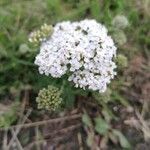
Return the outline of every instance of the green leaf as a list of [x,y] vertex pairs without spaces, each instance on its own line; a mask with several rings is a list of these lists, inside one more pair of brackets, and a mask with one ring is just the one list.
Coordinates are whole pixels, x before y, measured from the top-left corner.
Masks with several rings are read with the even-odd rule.
[[89,147],[92,147],[94,139],[94,132],[90,132],[89,134],[88,132],[88,136],[86,142]]
[[109,136],[108,134],[110,140],[115,144],[119,143],[118,142],[118,139],[116,135],[111,132],[109,132]]
[[3,112],[1,116],[0,114],[0,127],[9,127],[13,122],[17,120],[17,116],[18,108],[21,108],[17,106],[19,106],[19,103],[16,102],[16,103],[11,106],[10,106],[9,110]]
[[113,91],[112,96],[113,99],[120,102],[120,103],[126,107],[130,106],[129,105],[128,101],[122,96],[118,93],[120,92]]
[[96,101],[100,104],[103,103],[101,102],[107,103],[111,101],[111,93],[112,93],[111,89],[108,88],[104,93],[94,92],[92,94]]
[[94,119],[95,123],[95,130],[100,134],[105,135],[107,132],[109,128],[109,126],[107,122],[103,119],[99,117]]
[[82,121],[86,126],[91,127],[92,126],[92,122],[89,116],[85,113],[84,115],[83,113],[82,120]]
[[113,117],[107,110],[108,109],[104,109],[103,107],[102,112],[102,113],[104,117],[107,122],[110,122]]
[[130,144],[126,138],[121,132],[117,130],[113,130],[113,134],[117,136],[119,140],[120,145],[124,148],[130,149],[129,148],[131,147]]

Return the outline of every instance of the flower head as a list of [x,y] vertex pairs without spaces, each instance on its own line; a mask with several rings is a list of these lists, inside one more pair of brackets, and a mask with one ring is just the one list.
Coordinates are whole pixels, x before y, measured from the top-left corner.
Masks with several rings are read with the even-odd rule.
[[48,86],[47,90],[46,88],[44,88],[41,90],[40,91],[36,100],[36,101],[38,104],[38,108],[40,109],[44,109],[54,111],[59,108],[62,102],[61,93],[62,95],[61,91],[62,90],[60,90],[56,87],[52,86]]
[[54,27],[54,31],[51,37],[42,43],[40,49],[40,53],[36,57],[35,64],[39,65],[39,71],[41,74],[50,75],[55,78],[59,78],[63,75],[70,71],[68,80],[74,82],[75,86],[85,89],[86,88],[93,90],[98,90],[99,92],[103,92],[106,90],[107,86],[111,79],[113,79],[116,74],[117,73],[113,70],[117,67],[113,59],[116,54],[116,48],[112,39],[110,36],[108,36],[106,27],[99,23],[94,20],[86,20],[88,19],[78,22],[70,22],[68,21],[59,23]]
[[45,24],[43,25],[42,25],[40,29],[32,32],[29,37],[29,42],[36,44],[36,45],[43,41],[52,34],[53,30],[53,27],[50,25]]

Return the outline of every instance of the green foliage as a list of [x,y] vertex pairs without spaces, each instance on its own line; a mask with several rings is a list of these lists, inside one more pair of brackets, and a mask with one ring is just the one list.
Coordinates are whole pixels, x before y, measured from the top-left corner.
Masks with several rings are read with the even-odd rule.
[[93,94],[92,94],[94,98],[99,102],[97,103],[101,103],[101,101],[102,101],[106,103],[110,101],[111,99],[111,94],[112,92],[110,88],[109,88],[103,93],[93,92]]
[[62,86],[64,86],[63,91],[63,98],[64,108],[73,108],[74,106],[75,96],[73,92],[73,89],[69,83],[66,83]]
[[112,131],[115,136],[117,136],[117,137],[119,140],[120,145],[124,148],[129,149],[131,148],[130,144],[126,138],[121,132],[117,130],[114,130]]
[[[7,110],[3,112],[0,112],[3,114],[0,114],[0,127],[5,127],[5,128],[9,127],[12,123],[16,121],[18,117],[17,116],[18,110],[19,106],[18,108],[19,104],[17,103],[13,104],[12,106],[8,106],[8,108],[6,108]],[[5,107],[4,105],[3,107]]]
[[118,102],[124,106],[128,107],[129,105],[128,101],[122,96],[118,93],[120,92],[114,91],[112,93],[112,99]]
[[86,114],[83,114],[82,119],[82,121],[86,126],[91,127],[92,125],[92,123],[90,117],[89,118],[88,114],[84,113]]
[[46,0],[46,4],[48,8],[50,11],[48,12],[50,16],[51,16],[55,18],[56,18],[61,15],[62,11],[61,13],[61,0],[56,0],[52,1],[50,0]]
[[90,8],[92,17],[96,18],[95,19],[99,20],[101,12],[100,10],[101,10],[100,4],[101,5],[99,2],[99,0],[91,0],[90,3]]
[[124,45],[127,41],[127,38],[124,32],[124,31],[116,29],[116,31],[115,29],[112,35],[112,37],[113,37],[115,42],[120,46]]
[[[82,117],[82,121],[87,129],[88,130],[87,134],[87,138],[86,140],[87,144],[91,149],[93,145],[94,147],[94,143],[95,133],[96,132],[101,136],[105,138],[110,139],[113,143],[117,144],[115,143],[120,143],[120,145],[122,148],[129,149],[131,148],[131,146],[127,139],[126,138],[118,129],[114,129],[110,124],[110,121],[109,121],[101,116],[93,117],[95,118],[90,118],[90,116],[86,113],[84,113]],[[113,119],[112,117],[111,120]]]
[[109,126],[107,122],[103,119],[99,117],[94,119],[95,121],[95,129],[99,134],[104,135],[108,132]]
[[[116,144],[116,143],[120,143],[121,147],[124,148],[129,149],[130,147],[130,145],[127,139],[126,138],[119,130],[115,129],[111,126],[111,122],[114,120],[116,120],[117,122],[118,119],[116,115],[114,115],[113,111],[109,106],[110,103],[114,103],[114,105],[119,102],[120,103],[125,106],[129,106],[128,102],[117,92],[114,90],[113,89],[111,90],[108,88],[106,92],[102,93],[98,93],[94,92],[92,94],[95,99],[100,107],[102,116],[101,115],[95,118],[94,119],[95,125],[93,130],[97,131],[96,132],[104,137],[106,137],[112,141],[112,142]],[[88,139],[92,139],[91,138],[88,134]],[[90,141],[91,143],[91,140]]]
[[88,146],[92,148],[94,137],[94,132],[92,132],[87,135],[87,139],[86,142]]
[[104,93],[103,93],[94,92],[92,93],[93,97],[101,108],[102,110],[102,112],[104,116],[105,120],[109,122],[111,119],[115,119],[116,118],[113,113],[109,107],[108,103],[110,102],[114,102],[114,99],[112,99],[112,90],[108,88]]

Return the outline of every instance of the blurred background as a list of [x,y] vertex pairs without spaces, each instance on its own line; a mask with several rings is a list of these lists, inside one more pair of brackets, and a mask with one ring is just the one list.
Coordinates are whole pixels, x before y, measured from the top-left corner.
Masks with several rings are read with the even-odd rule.
[[[43,115],[43,112],[37,112],[36,108],[35,99],[39,90],[47,86],[51,83],[57,84],[61,83],[61,79],[54,81],[49,77],[39,74],[37,68],[34,64],[35,57],[39,51],[39,49],[30,44],[28,41],[29,34],[34,30],[38,28],[45,23],[54,25],[58,22],[66,20],[77,21],[87,18],[94,19],[103,24],[108,28],[109,33],[113,38],[118,48],[118,53],[120,57],[118,63],[121,67],[118,70],[118,75],[115,80],[112,87],[113,93],[110,99],[116,99],[125,107],[129,102],[132,107],[124,108],[117,103],[111,106],[112,109],[116,109],[119,113],[117,117],[119,118],[118,128],[125,132],[128,140],[135,149],[144,150],[148,150],[150,147],[150,122],[146,122],[150,119],[149,109],[150,99],[150,15],[149,11],[150,5],[150,0],[79,0],[0,0],[0,127],[2,128],[17,124],[17,118],[20,113],[19,107],[24,109],[29,108],[35,109],[29,120],[33,122],[54,117],[54,114]],[[115,150],[120,148],[120,146],[116,144],[110,144],[111,146],[107,149],[112,149],[113,145]],[[19,137],[29,140],[27,137],[29,137],[31,133],[27,133],[24,137]],[[79,147],[68,148],[71,144],[63,149],[79,149]],[[0,132],[0,138],[3,138],[5,132]],[[128,126],[124,125],[125,119]],[[77,138],[80,138],[80,134],[78,134]],[[83,149],[87,149],[83,145]],[[30,141],[26,141],[27,144]]]

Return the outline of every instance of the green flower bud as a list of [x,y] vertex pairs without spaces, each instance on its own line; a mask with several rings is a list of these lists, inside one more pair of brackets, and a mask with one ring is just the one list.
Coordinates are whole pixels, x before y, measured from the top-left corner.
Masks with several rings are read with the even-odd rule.
[[120,46],[126,43],[127,41],[127,39],[125,33],[121,30],[115,30],[113,34],[112,35],[116,43]]
[[122,69],[128,66],[128,62],[127,57],[121,54],[119,54],[116,59],[117,65],[118,63],[118,68],[121,69]]
[[113,26],[117,28],[122,29],[126,28],[129,24],[128,20],[125,16],[121,15],[117,15],[117,17],[116,15],[112,22]]
[[19,53],[21,54],[25,54],[30,51],[30,49],[27,44],[21,44],[19,48]]
[[39,110],[40,109],[43,109],[51,111],[54,111],[60,108],[62,101],[61,95],[62,93],[58,88],[50,85],[47,89],[43,88],[43,89],[39,91],[38,98],[37,96],[36,101],[38,105]]

